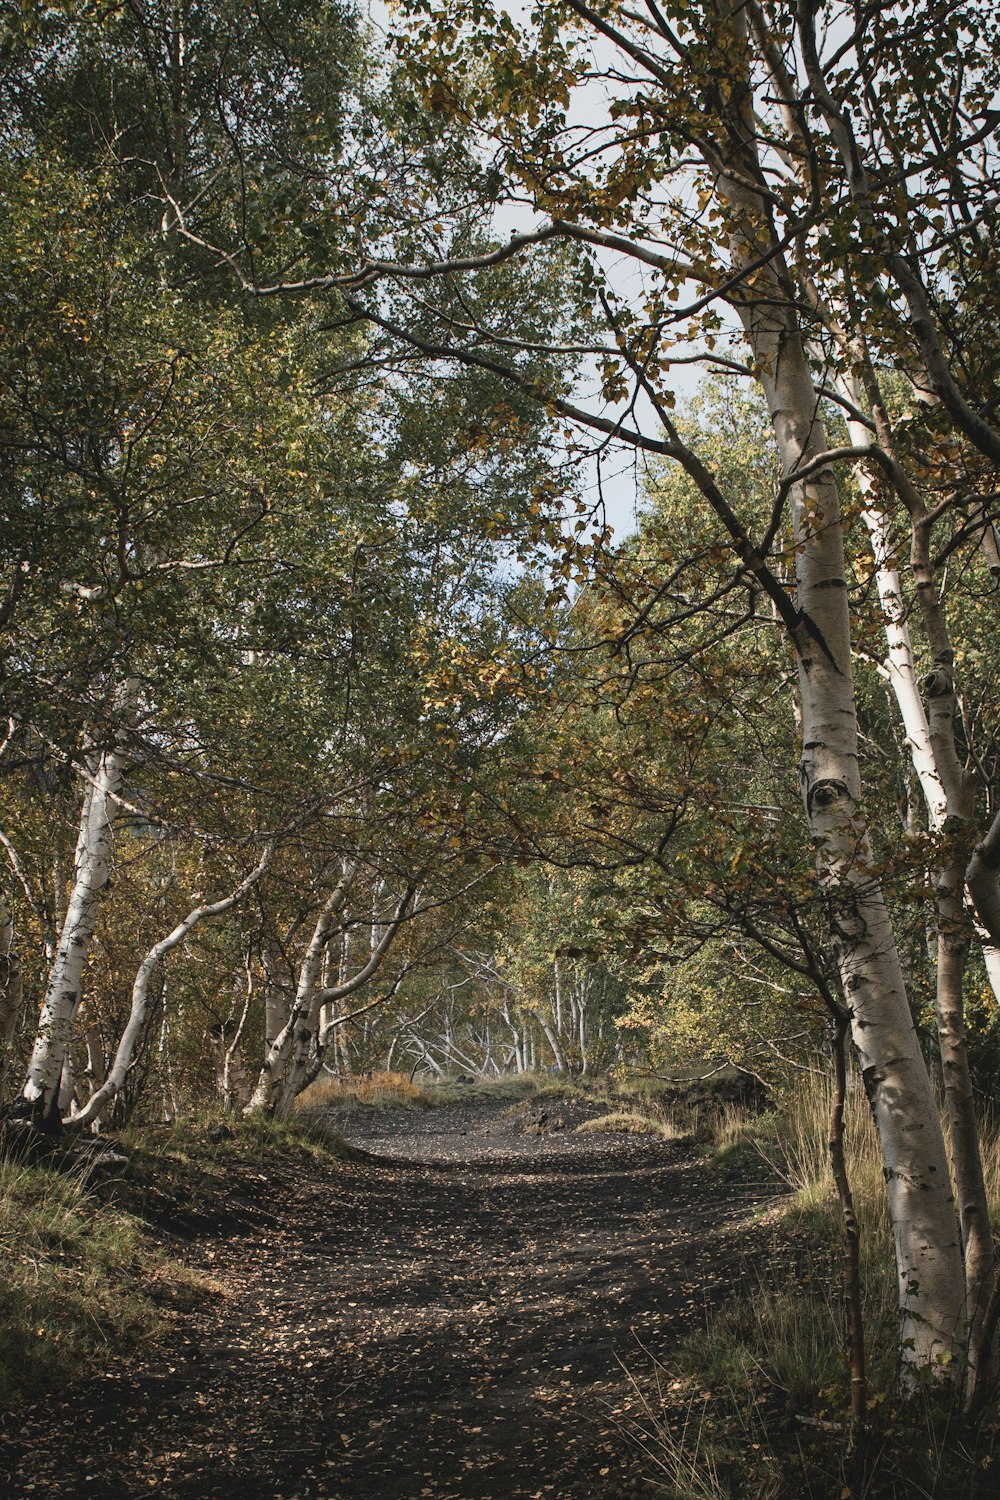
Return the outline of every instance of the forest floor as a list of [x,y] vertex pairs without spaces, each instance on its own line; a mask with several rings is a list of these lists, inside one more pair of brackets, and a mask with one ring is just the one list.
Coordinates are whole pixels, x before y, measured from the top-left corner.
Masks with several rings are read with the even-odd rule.
[[355,1150],[333,1169],[316,1162],[233,1163],[217,1198],[170,1228],[169,1246],[202,1281],[193,1306],[173,1315],[165,1339],[70,1374],[65,1389],[18,1411],[0,1430],[0,1495],[127,1498],[158,1493],[185,1500],[306,1500],[530,1500],[604,1500],[651,1493],[628,1435],[641,1413],[643,1388],[682,1338],[703,1325],[707,1310],[732,1295],[763,1236],[752,1215],[775,1189],[719,1177],[685,1144],[650,1136],[575,1133],[580,1106],[558,1101],[519,1107],[472,1100],[428,1111],[354,1109],[337,1123]]

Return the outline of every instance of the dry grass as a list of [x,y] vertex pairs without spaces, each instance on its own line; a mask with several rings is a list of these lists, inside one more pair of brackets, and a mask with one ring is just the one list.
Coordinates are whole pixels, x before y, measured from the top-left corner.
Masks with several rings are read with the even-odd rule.
[[[929,1393],[926,1401],[899,1405],[895,1391],[898,1331],[895,1270],[880,1153],[868,1106],[859,1085],[851,1089],[846,1120],[848,1165],[862,1236],[862,1279],[874,1436],[847,1455],[847,1387],[840,1278],[842,1221],[829,1163],[830,1087],[817,1077],[786,1098],[780,1112],[759,1118],[726,1111],[716,1124],[716,1157],[751,1170],[753,1157],[762,1158],[789,1190],[775,1217],[775,1250],[751,1293],[732,1299],[681,1352],[675,1369],[656,1372],[655,1389],[646,1388],[646,1414],[635,1437],[663,1494],[674,1496],[749,1497],[863,1495],[867,1498],[940,1497],[944,1500],[985,1496],[992,1451],[990,1433],[969,1429],[951,1407],[947,1393]],[[991,1206],[1000,1207],[1000,1138],[989,1122],[983,1132],[983,1155]]]
[[430,1103],[426,1090],[411,1081],[407,1075],[393,1071],[383,1071],[374,1074],[345,1079],[323,1078],[316,1081],[302,1094],[296,1104],[296,1112],[334,1111],[352,1108],[359,1104],[377,1108],[420,1108]]
[[594,1133],[629,1133],[643,1135],[654,1135],[666,1140],[676,1140],[681,1138],[683,1134],[671,1120],[658,1118],[632,1111],[616,1111],[583,1122],[576,1127],[577,1133],[589,1134]]
[[984,1121],[981,1128],[983,1169],[991,1220],[997,1233],[1000,1233],[1000,1120],[992,1113]]

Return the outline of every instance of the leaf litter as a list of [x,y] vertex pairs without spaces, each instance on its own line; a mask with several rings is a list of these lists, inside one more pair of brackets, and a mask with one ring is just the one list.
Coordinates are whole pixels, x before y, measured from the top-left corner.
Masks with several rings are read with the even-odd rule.
[[354,1111],[340,1123],[357,1153],[333,1170],[318,1163],[282,1163],[249,1204],[206,1203],[181,1257],[192,1270],[210,1275],[208,1295],[176,1316],[167,1340],[92,1370],[67,1372],[66,1388],[8,1418],[0,1445],[0,1493],[111,1499],[158,1493],[181,1500],[430,1500],[614,1500],[648,1493],[639,1458],[627,1442],[637,1389],[625,1371],[668,1358],[676,1342],[736,1287],[748,1247],[748,1218],[765,1190],[718,1180],[680,1143],[630,1135],[530,1134],[500,1106],[479,1100],[423,1113]]

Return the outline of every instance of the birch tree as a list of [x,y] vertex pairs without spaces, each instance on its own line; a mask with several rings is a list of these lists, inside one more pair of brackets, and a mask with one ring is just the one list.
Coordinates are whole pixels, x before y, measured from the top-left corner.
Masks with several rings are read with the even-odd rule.
[[260,861],[229,895],[193,908],[174,929],[151,948],[139,965],[132,988],[130,1015],[117,1046],[113,1062],[105,1078],[80,1111],[69,1116],[63,1123],[82,1127],[100,1118],[121,1088],[132,1061],[138,1039],[146,1022],[150,995],[150,984],[155,968],[171,950],[181,944],[202,921],[219,916],[232,909],[252,888],[266,871],[272,850],[266,849]]
[[312,1049],[324,1044],[318,1034],[319,1014],[324,1006],[336,1006],[362,988],[378,971],[406,918],[413,896],[413,891],[406,891],[395,907],[366,963],[341,983],[319,987],[316,982],[316,971],[323,946],[319,923],[301,967],[290,1018],[269,1049],[248,1109],[262,1109],[281,1118],[285,1117],[295,1099],[307,1084]]
[[[78,837],[74,861],[74,879],[39,1018],[38,1029],[22,1094],[35,1124],[50,1129],[58,1122],[62,1076],[69,1063],[69,1036],[81,997],[84,970],[100,904],[110,876],[113,825],[118,812],[125,775],[126,750],[124,742],[86,754],[82,768],[83,790]],[[134,684],[126,691],[121,708],[126,714],[135,704]]]

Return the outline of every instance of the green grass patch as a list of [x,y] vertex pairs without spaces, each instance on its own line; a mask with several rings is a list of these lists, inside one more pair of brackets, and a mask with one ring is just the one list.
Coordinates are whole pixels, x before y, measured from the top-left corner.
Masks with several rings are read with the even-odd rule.
[[53,1382],[62,1385],[83,1357],[153,1331],[158,1320],[150,1293],[152,1280],[163,1274],[162,1260],[132,1215],[98,1200],[81,1172],[67,1173],[47,1167],[0,1162],[0,1387],[0,1402],[6,1407],[18,1394],[30,1394]]

